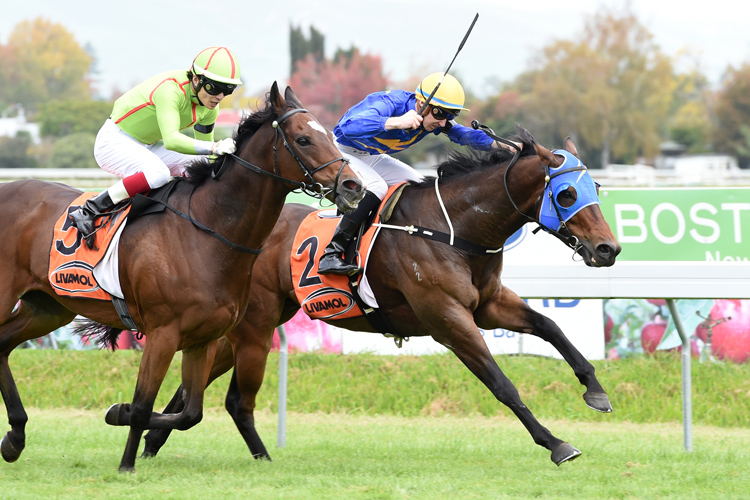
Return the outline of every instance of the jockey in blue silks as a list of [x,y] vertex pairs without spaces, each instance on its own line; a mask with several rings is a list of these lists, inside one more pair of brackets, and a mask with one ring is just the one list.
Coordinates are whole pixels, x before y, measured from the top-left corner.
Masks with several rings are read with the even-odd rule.
[[[429,135],[445,134],[454,143],[485,151],[506,145],[497,143],[484,132],[457,124],[454,119],[464,108],[465,96],[462,86],[453,76],[435,72],[421,81],[414,92],[395,90],[373,93],[347,111],[334,129],[337,145],[354,170],[366,184],[367,191],[358,208],[342,216],[338,226],[319,263],[319,274],[356,274],[362,270],[355,264],[346,264],[341,257],[345,247],[359,231],[360,226],[367,218],[371,211],[378,207],[389,186],[406,181],[419,182],[423,176],[410,166],[390,155],[410,147]],[[432,98],[424,109],[431,94]]]

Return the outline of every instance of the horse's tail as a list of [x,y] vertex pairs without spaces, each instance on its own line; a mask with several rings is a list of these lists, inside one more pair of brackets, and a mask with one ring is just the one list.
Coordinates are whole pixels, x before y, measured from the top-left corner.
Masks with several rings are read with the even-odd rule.
[[101,348],[108,348],[114,351],[117,347],[117,341],[119,336],[124,330],[119,328],[111,327],[101,324],[89,319],[85,319],[77,322],[77,326],[73,329],[73,333],[81,337],[82,339],[96,342]]

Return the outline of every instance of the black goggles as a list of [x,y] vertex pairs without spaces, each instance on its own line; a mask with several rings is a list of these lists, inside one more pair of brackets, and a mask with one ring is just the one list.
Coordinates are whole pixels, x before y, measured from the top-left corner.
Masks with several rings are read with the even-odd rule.
[[438,120],[453,120],[460,112],[460,110],[453,110],[450,112],[442,108],[431,106],[431,115]]
[[211,80],[204,77],[203,82],[203,89],[210,95],[215,96],[221,94],[227,96],[233,93],[237,86],[236,84],[228,84]]

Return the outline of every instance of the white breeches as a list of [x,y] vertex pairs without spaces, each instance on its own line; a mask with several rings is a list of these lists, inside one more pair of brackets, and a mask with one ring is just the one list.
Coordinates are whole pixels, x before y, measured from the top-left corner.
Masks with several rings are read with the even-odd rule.
[[386,154],[371,155],[362,151],[336,143],[343,156],[350,161],[350,166],[366,184],[366,189],[376,195],[382,200],[387,192],[389,186],[405,181],[420,181],[424,178],[418,171],[405,163]]
[[143,172],[150,187],[157,188],[167,183],[172,176],[183,176],[187,165],[200,159],[200,155],[190,155],[167,150],[161,141],[150,145],[144,144],[140,142],[120,129],[112,120],[108,119],[101,128],[97,135],[94,150],[94,155],[97,162],[102,169],[119,177],[124,178],[136,173]]

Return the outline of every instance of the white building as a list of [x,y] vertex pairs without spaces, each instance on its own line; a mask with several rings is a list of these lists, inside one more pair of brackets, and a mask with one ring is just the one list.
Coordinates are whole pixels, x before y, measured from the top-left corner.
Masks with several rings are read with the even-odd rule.
[[[29,123],[26,119],[24,109],[19,103],[5,110],[0,117],[0,136],[11,137],[16,137],[19,132],[28,132],[34,144],[39,144],[40,140],[39,125],[35,123]],[[15,117],[7,117],[13,110],[17,112]]]

